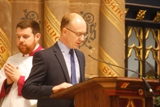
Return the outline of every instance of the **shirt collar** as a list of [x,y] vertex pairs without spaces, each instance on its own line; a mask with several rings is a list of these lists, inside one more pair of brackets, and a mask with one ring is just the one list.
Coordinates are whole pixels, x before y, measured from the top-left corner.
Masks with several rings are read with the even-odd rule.
[[60,47],[61,52],[64,53],[68,54],[70,50],[70,48],[69,48],[60,41],[57,42],[59,47]]

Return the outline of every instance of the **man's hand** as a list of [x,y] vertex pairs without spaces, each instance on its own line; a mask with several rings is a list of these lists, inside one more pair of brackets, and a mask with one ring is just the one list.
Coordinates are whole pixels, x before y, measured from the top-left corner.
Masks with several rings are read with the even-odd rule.
[[8,85],[13,83],[14,82],[8,75],[8,73],[5,73],[7,78],[7,83]]
[[20,77],[20,72],[18,71],[18,67],[16,67],[9,63],[8,63],[4,66],[4,70],[7,78],[7,84],[10,84],[14,82],[17,82]]
[[65,89],[69,87],[74,86],[72,84],[64,82],[64,83],[57,85],[52,88],[53,93],[55,93]]

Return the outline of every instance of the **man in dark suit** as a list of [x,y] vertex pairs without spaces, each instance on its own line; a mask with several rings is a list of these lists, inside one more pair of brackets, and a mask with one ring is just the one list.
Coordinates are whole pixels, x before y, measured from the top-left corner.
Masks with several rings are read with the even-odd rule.
[[38,107],[74,107],[74,105],[73,100],[58,99],[54,99],[50,98],[51,95],[61,90],[63,90],[73,85],[71,81],[72,75],[71,77],[72,73],[71,66],[72,66],[70,58],[70,50],[73,49],[74,57],[74,61],[76,74],[75,75],[76,79],[76,83],[78,83],[84,81],[85,77],[84,78],[85,70],[85,58],[83,53],[78,50],[77,49],[87,36],[86,35],[86,31],[87,27],[85,21],[81,16],[76,13],[71,13],[64,15],[61,22],[61,28],[60,39],[51,47],[45,50],[36,53],[33,58],[33,66],[29,77],[26,81],[23,88],[22,93],[23,97],[27,99],[38,99]]

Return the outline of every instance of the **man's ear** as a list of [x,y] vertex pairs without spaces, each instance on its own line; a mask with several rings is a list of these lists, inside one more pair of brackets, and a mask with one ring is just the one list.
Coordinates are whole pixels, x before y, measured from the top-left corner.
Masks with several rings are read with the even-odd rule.
[[35,39],[39,40],[41,38],[41,34],[39,33],[38,32],[35,36]]
[[62,31],[63,34],[66,34],[67,33],[67,29],[65,28],[63,28]]

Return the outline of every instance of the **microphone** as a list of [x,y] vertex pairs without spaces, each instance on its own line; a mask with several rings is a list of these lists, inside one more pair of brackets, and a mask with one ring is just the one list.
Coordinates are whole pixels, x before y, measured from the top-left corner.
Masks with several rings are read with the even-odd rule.
[[108,65],[114,66],[119,68],[133,72],[137,74],[142,77],[139,73],[133,70],[119,66],[115,65],[116,64],[109,63],[103,60],[99,60],[94,58],[90,55],[87,55],[94,60],[99,61],[97,62],[102,62]]
[[[137,74],[141,77],[142,77],[142,79],[149,91],[150,92],[151,92],[153,97],[153,101],[156,102],[154,101],[155,99],[155,95],[151,87],[147,81],[146,81],[144,77],[137,72],[133,70],[119,66],[115,65],[116,64],[109,63],[103,60],[99,60],[95,58],[94,59],[91,55],[87,55],[94,60],[98,61],[99,62],[105,63],[105,64],[113,66],[126,70],[133,72]],[[156,103],[152,103],[154,104]]]
[[[152,70],[155,74],[156,75],[156,79],[158,79],[159,79],[160,82],[160,78],[160,77],[155,70],[151,65],[150,63],[145,60],[141,60],[140,58],[140,60],[136,58],[134,59],[138,61],[139,60],[140,61],[144,61]],[[159,78],[157,78],[157,77],[158,77]]]
[[155,96],[151,87],[147,81],[146,81],[144,77],[142,77],[143,82],[145,83],[149,91],[150,92],[151,92],[153,96]]

